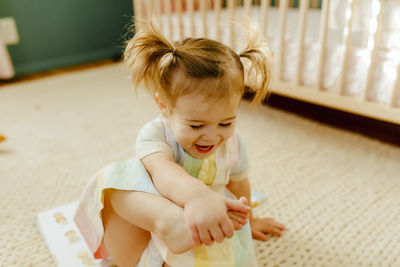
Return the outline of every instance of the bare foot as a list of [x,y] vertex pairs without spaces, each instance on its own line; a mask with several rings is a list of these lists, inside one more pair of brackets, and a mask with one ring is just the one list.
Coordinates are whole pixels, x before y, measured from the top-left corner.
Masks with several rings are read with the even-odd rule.
[[[181,254],[195,247],[195,244],[192,238],[184,216],[184,212],[182,208],[177,207],[175,208],[166,210],[165,214],[161,214],[159,218],[158,222],[156,222],[156,227],[155,231],[154,231],[157,235],[173,253]],[[247,214],[244,214],[236,212],[232,213],[228,212],[232,221],[234,225],[235,230],[240,230],[247,222]],[[244,196],[238,200],[248,206],[248,201]]]
[[166,245],[173,253],[180,254],[186,252],[196,246],[195,245],[194,242],[190,235],[189,229],[185,221],[183,209],[177,208],[178,209],[168,210],[168,214],[165,214],[165,216],[160,216],[162,219],[156,225],[157,230],[155,232],[158,236]]

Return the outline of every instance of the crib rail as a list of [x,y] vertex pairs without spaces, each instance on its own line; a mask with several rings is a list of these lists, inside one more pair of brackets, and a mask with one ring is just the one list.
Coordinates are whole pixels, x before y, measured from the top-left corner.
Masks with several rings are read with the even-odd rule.
[[[267,0],[134,0],[135,26],[140,29],[140,19],[150,16],[163,17],[165,33],[170,39],[181,39],[185,36],[205,36],[221,41],[225,40],[233,49],[237,43],[237,32],[233,24],[221,25],[223,14],[225,20],[240,20],[244,18],[252,18],[256,13],[260,32],[269,38],[273,36],[277,41],[276,57],[270,87],[271,92],[313,103],[394,123],[400,124],[400,58],[393,72],[397,74],[389,89],[390,93],[389,99],[384,103],[372,100],[370,96],[375,77],[382,34],[383,24],[382,20],[385,10],[385,0],[370,0],[373,5],[368,39],[367,56],[369,63],[360,95],[354,96],[346,93],[346,84],[350,78],[349,67],[351,63],[353,50],[355,12],[360,0]],[[324,85],[324,77],[330,70],[327,68],[330,42],[328,36],[331,19],[331,6],[336,1],[345,1],[347,5],[345,16],[342,22],[344,26],[342,34],[340,73],[337,78],[335,91],[326,91]],[[308,18],[315,13],[317,8],[320,15],[318,37],[315,41],[318,47],[316,68],[313,75],[316,76],[314,85],[306,85],[303,79],[303,74],[305,67],[306,36],[309,29]],[[285,62],[288,52],[288,20],[288,16],[296,8],[298,13],[295,39],[297,55],[294,75],[292,80],[285,79]],[[274,25],[268,20],[273,9],[279,16]],[[279,29],[272,34],[271,28]],[[396,51],[400,57],[400,51]],[[208,23],[212,20],[213,24]]]

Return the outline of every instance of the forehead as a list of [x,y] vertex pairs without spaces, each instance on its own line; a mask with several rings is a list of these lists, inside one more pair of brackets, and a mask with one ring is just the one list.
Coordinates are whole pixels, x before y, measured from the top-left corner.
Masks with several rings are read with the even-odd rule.
[[233,93],[232,95],[219,99],[214,98],[209,98],[201,95],[195,94],[186,95],[178,98],[173,112],[182,119],[196,121],[219,121],[235,117],[237,113],[237,111],[241,97],[241,95],[237,93]]
[[188,95],[193,95],[197,94],[202,95],[208,98],[216,99],[220,99],[228,97],[235,93],[243,94],[244,89],[243,78],[243,74],[236,68],[232,68],[223,77],[219,78],[208,77],[210,78],[196,78],[187,76],[183,71],[176,71],[172,76],[171,84],[170,89],[170,96],[174,103],[179,98]]

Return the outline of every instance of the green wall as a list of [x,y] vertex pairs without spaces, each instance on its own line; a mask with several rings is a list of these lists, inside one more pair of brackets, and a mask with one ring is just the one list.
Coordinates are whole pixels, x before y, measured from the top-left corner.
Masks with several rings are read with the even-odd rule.
[[118,0],[114,1],[108,0],[0,0],[0,17],[14,17],[17,27],[20,40],[19,44],[7,46],[16,71],[16,76],[20,76],[73,65],[110,58],[117,58],[121,56],[123,41],[127,26],[132,20],[133,11],[132,0]]

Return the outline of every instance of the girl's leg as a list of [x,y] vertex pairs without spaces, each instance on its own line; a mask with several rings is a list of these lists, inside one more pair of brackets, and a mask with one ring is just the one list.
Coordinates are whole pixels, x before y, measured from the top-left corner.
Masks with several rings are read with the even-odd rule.
[[136,266],[140,259],[141,255],[146,247],[150,238],[150,233],[125,220],[115,213],[109,200],[104,202],[103,217],[104,233],[103,242],[108,252],[117,266],[122,267],[128,266],[131,267]]
[[125,262],[130,264],[126,266],[134,266],[138,261],[150,238],[149,232],[154,232],[167,246],[173,253],[182,253],[187,251],[194,247],[194,243],[190,236],[189,230],[186,224],[184,217],[183,209],[170,201],[160,196],[148,193],[133,191],[108,190],[105,194],[105,206],[103,212],[103,223],[105,227],[104,244],[111,256],[118,266],[125,266]]

